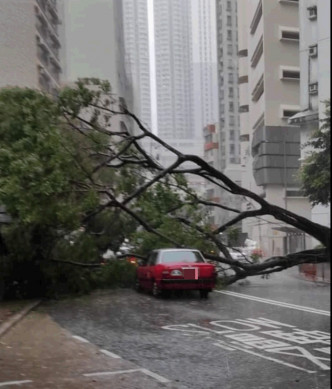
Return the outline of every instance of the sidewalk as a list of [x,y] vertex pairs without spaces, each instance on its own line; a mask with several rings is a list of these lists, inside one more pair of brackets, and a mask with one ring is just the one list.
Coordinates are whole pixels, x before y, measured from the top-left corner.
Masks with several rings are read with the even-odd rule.
[[[28,389],[121,389],[181,389],[165,378],[121,358],[111,352],[113,350],[102,350],[82,338],[75,336],[55,323],[47,314],[40,312],[36,309],[31,311],[18,322],[5,331],[0,338],[0,387],[10,388],[19,386]],[[3,306],[1,310],[3,318],[4,311]]]

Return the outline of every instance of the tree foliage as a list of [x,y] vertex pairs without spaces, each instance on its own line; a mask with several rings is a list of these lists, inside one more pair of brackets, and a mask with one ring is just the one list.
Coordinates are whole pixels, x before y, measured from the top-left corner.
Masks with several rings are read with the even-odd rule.
[[330,102],[326,102],[326,117],[321,120],[322,124],[320,128],[315,131],[311,136],[310,140],[304,145],[311,150],[310,154],[304,161],[300,173],[300,177],[304,193],[309,199],[312,205],[316,205],[319,204],[326,205],[330,204],[330,166],[331,160],[330,155],[331,151],[330,146]]
[[[181,214],[182,217],[192,220],[195,224],[199,225],[208,232],[207,212],[196,204],[187,203],[186,197],[182,198],[178,187],[177,191],[173,190],[169,180],[161,181],[152,186],[148,191],[143,194],[137,202],[137,214],[156,230],[160,232],[160,235],[152,234],[140,227],[133,235],[132,238],[133,242],[137,248],[139,254],[147,255],[152,249],[172,247],[180,241],[184,247],[194,247],[203,251],[208,252],[216,248],[213,243],[208,241],[197,231],[185,226],[178,222],[176,215]],[[190,194],[191,190],[188,187],[186,182],[182,180],[182,184]]]
[[[57,294],[59,290],[73,292],[88,290],[93,283],[94,276],[89,273],[99,267],[101,255],[108,249],[117,251],[126,237],[135,232],[139,222],[118,206],[117,199],[131,194],[140,182],[145,181],[141,170],[128,165],[112,168],[108,167],[110,135],[98,127],[97,113],[93,111],[83,113],[86,120],[73,117],[68,121],[67,112],[81,114],[98,92],[90,92],[86,87],[77,89],[65,89],[57,101],[35,90],[15,88],[2,89],[0,95],[0,204],[4,206],[12,221],[10,225],[1,227],[2,246],[7,250],[0,258],[0,272],[6,278],[7,292],[14,295],[15,284],[20,296],[42,294]],[[157,190],[161,204],[168,196],[169,202],[176,199],[170,189],[164,192],[160,184]],[[150,201],[152,195],[146,192],[146,199],[142,198],[139,203],[142,208],[148,208],[143,201]],[[129,147],[119,140],[116,153]],[[102,206],[110,197],[114,198],[115,206]],[[163,223],[161,216],[158,223]]]

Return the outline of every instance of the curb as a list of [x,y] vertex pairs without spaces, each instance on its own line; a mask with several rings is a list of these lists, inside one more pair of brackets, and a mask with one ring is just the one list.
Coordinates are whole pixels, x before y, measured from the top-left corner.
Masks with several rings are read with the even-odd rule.
[[318,284],[330,285],[331,282],[320,278],[314,279],[313,279],[309,277],[304,276],[306,275],[297,274],[299,275],[295,275],[295,277],[301,280],[313,283]]
[[0,338],[11,328],[16,324],[25,316],[32,310],[36,307],[41,303],[41,300],[38,300],[31,303],[21,310],[21,311],[14,315],[10,318],[4,323],[0,326]]

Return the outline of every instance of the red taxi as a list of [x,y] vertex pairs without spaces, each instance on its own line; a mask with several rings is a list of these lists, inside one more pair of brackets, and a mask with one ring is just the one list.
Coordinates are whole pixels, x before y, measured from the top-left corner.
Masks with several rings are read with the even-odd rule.
[[178,290],[199,290],[201,298],[207,298],[210,291],[215,287],[216,277],[216,269],[214,265],[206,262],[200,251],[192,249],[161,249],[152,251],[148,258],[147,262],[138,266],[136,272],[136,282],[135,286],[138,291],[142,289],[151,291],[154,296],[159,296],[163,291]]

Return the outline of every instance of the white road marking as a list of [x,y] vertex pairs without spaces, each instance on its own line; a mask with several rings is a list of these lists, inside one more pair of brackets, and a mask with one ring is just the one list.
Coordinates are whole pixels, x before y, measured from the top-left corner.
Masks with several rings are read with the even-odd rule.
[[113,358],[121,359],[122,358],[118,355],[109,351],[108,350],[100,349],[100,353],[101,352],[104,354]]
[[30,380],[24,380],[22,381],[14,381],[0,382],[0,387],[5,386],[15,385],[19,385],[34,382]]
[[154,373],[147,369],[142,368],[138,368],[136,369],[122,370],[114,371],[100,372],[90,373],[86,373],[82,375],[87,377],[100,376],[104,376],[113,375],[124,374],[129,373],[140,372],[153,378],[162,383],[166,383],[171,382],[171,381],[155,373]]
[[[265,356],[263,355],[250,350],[245,349],[235,346],[234,347],[235,349],[251,354],[255,355],[264,359],[270,360],[280,364],[294,368],[300,370],[305,371],[308,373],[316,373],[316,371],[308,370],[300,367],[271,357]],[[221,347],[219,343],[214,343],[215,346]]]
[[329,316],[330,316],[330,312],[328,311],[313,308],[287,303],[282,302],[258,297],[239,293],[235,292],[227,291],[222,291],[214,290],[214,292],[231,296],[255,301],[268,304],[280,306],[285,308],[289,308],[303,311],[322,315]]
[[90,343],[88,340],[82,337],[75,335],[72,336],[72,337],[84,343]]
[[122,374],[136,372],[140,371],[140,369],[128,369],[130,370],[126,370],[110,371],[104,372],[86,373],[82,375],[88,377],[99,376],[113,375]]
[[158,381],[162,383],[167,383],[171,381],[157,374],[152,372],[149,370],[143,368],[141,369],[140,370],[140,371],[147,375],[152,377],[156,379]]
[[236,349],[227,346],[225,345],[224,344],[222,341],[218,341],[218,343],[215,343],[213,344],[221,348],[225,349],[229,351],[233,351]]

